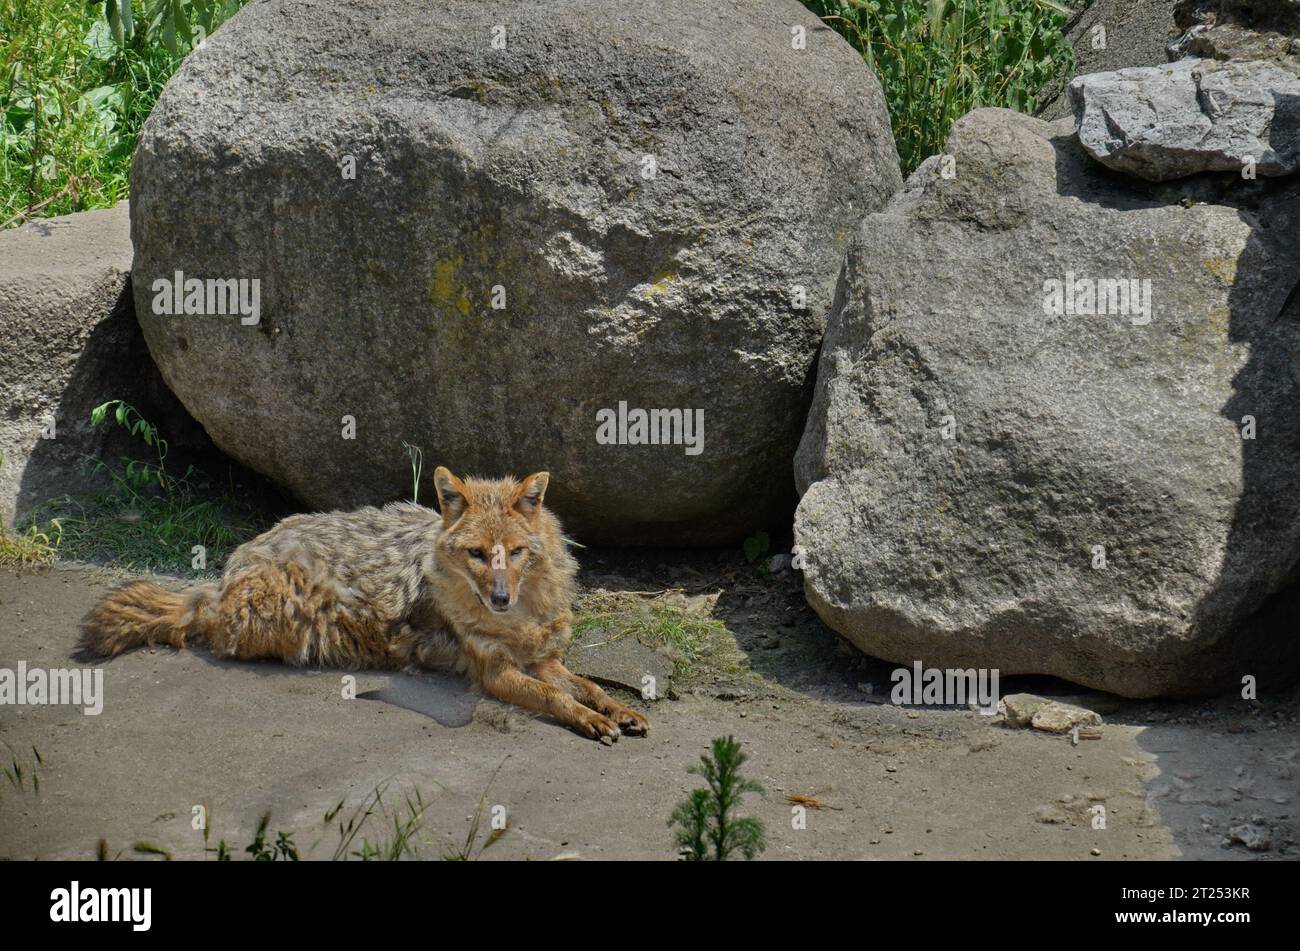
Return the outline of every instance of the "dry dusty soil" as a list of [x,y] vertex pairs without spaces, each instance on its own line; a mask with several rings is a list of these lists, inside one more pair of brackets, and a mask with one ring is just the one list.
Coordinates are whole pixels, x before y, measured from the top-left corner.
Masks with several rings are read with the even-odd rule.
[[[240,852],[268,812],[271,833],[289,832],[304,858],[331,858],[340,846],[339,825],[379,786],[391,812],[418,790],[428,807],[414,841],[422,858],[437,858],[464,847],[474,813],[484,804],[475,858],[675,859],[667,817],[699,779],[685,772],[714,737],[733,733],[750,756],[744,770],[767,790],[745,805],[769,830],[765,858],[937,859],[1040,858],[1083,860],[1210,858],[1273,860],[1300,858],[1300,694],[1184,703],[1126,701],[1047,680],[1003,681],[1002,694],[1027,690],[1089,706],[1106,718],[1100,739],[1073,744],[1069,738],[1010,728],[968,709],[896,707],[887,701],[892,665],[863,657],[839,641],[805,606],[796,577],[759,574],[732,554],[583,552],[585,590],[684,589],[686,596],[709,596],[731,639],[650,702],[627,698],[651,716],[651,735],[604,746],[471,693],[457,680],[431,675],[358,674],[358,699],[343,699],[342,673],[216,661],[202,652],[138,651],[104,665],[104,710],[96,717],[67,706],[0,706],[0,753],[13,776],[0,783],[0,858],[92,858],[103,845],[109,857],[143,858],[137,843],[186,859],[212,858],[191,819],[195,805],[207,807],[210,849],[221,839]],[[120,577],[100,568],[63,567],[41,572],[0,572],[0,668],[71,666],[79,617]],[[384,838],[384,819],[375,816],[343,852]],[[816,797],[800,828],[787,795]],[[507,818],[507,831],[482,852],[493,814]],[[570,655],[575,669],[600,667],[593,647]],[[1105,829],[1093,828],[1094,805],[1104,805]],[[324,817],[342,801],[345,809],[329,822]]]

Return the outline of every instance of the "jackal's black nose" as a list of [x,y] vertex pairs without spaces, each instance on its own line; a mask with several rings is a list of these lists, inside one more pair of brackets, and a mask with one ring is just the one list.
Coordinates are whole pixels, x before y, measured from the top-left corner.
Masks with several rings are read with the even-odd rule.
[[494,571],[492,581],[492,589],[490,597],[491,607],[495,610],[502,611],[508,608],[510,601],[507,575],[505,571]]

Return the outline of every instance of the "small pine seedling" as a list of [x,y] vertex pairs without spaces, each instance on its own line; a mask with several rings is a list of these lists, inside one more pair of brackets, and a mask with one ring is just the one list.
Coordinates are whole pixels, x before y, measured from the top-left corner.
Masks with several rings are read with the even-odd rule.
[[765,849],[765,832],[761,821],[751,817],[741,818],[735,816],[745,792],[765,793],[761,785],[740,776],[740,768],[747,759],[733,736],[712,740],[711,755],[701,755],[700,764],[688,767],[688,772],[703,776],[708,788],[698,788],[675,809],[668,824],[679,827],[675,833],[676,843],[687,861],[725,861],[738,854],[750,861]]

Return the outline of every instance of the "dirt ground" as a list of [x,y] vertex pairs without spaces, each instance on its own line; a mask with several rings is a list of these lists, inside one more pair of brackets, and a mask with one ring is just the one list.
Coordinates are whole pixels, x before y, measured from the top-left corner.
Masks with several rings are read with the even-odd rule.
[[[133,847],[143,842],[181,858],[211,857],[190,819],[195,805],[207,806],[211,848],[221,839],[240,851],[268,811],[271,832],[289,831],[304,858],[330,858],[341,841],[338,824],[379,785],[394,806],[417,789],[429,805],[417,838],[421,857],[436,858],[463,846],[480,802],[484,803],[478,846],[486,837],[494,809],[508,818],[507,832],[480,855],[485,859],[674,859],[668,816],[699,779],[685,772],[715,736],[736,735],[750,758],[744,770],[767,789],[743,810],[764,820],[769,836],[764,858],[936,859],[1035,858],[1087,860],[1206,858],[1274,860],[1300,857],[1300,813],[1295,801],[1300,769],[1300,689],[1250,702],[1234,698],[1188,703],[1126,701],[1045,679],[1006,679],[1000,693],[1029,691],[1085,705],[1106,718],[1101,739],[1073,744],[1069,738],[1009,728],[967,709],[896,707],[888,702],[892,665],[862,657],[823,626],[803,602],[797,577],[760,575],[732,553],[622,553],[581,551],[585,590],[684,590],[687,595],[718,594],[714,615],[726,622],[730,642],[652,702],[632,701],[652,719],[652,733],[606,747],[472,693],[454,678],[358,673],[358,699],[344,699],[341,672],[219,662],[201,652],[136,651],[104,666],[104,712],[94,717],[67,706],[0,706],[0,754],[24,776],[0,782],[0,858],[93,858],[102,839],[110,857],[145,857]],[[0,668],[71,667],[78,619],[119,576],[100,568],[60,567],[43,573],[0,571]],[[828,808],[808,810],[800,828],[786,795],[814,796]],[[1105,829],[1093,829],[1092,808],[1105,807]],[[378,838],[384,831],[377,816],[364,833]],[[340,817],[324,819],[342,801]]]

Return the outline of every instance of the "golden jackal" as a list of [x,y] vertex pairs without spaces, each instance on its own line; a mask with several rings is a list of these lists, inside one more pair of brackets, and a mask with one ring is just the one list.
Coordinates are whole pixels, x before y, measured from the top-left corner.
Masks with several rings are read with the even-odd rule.
[[175,594],[145,580],[132,582],[110,592],[82,621],[84,649],[108,657],[141,645],[165,644],[178,648],[201,640],[217,655],[242,660],[274,658],[297,665],[397,669],[412,665],[467,673],[488,695],[552,717],[592,738],[646,733],[649,722],[564,666],[562,658],[570,638],[576,563],[567,550],[557,518],[542,505],[550,474],[541,471],[522,480],[460,480],[441,466],[434,473],[441,513],[413,504],[290,517],[238,549],[229,558],[222,581]]

